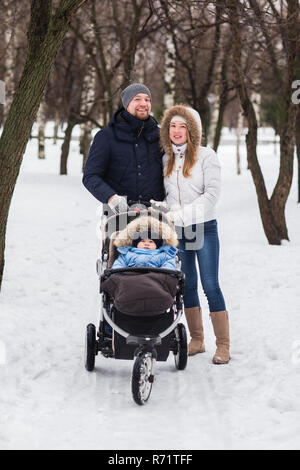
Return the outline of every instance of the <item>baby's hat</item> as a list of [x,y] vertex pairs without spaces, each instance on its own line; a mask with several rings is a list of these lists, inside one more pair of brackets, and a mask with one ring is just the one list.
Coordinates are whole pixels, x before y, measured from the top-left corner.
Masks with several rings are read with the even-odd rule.
[[154,241],[157,249],[161,247],[163,244],[164,243],[158,232],[152,231],[154,230],[149,229],[149,230],[139,232],[138,237],[138,238],[133,239],[132,244],[133,247],[137,247],[140,241],[147,239],[150,239]]
[[148,238],[154,240],[158,248],[164,244],[176,247],[178,244],[178,240],[176,232],[173,226],[171,226],[166,222],[160,221],[156,216],[150,215],[142,215],[133,220],[122,230],[114,236],[114,245],[118,248],[122,246],[136,246],[141,239]]

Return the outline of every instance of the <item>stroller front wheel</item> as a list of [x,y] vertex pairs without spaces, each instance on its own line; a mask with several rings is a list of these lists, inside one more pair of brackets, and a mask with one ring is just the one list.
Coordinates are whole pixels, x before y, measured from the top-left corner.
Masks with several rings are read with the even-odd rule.
[[153,380],[152,370],[153,366],[153,359],[151,353],[145,353],[137,356],[133,368],[131,386],[132,384],[132,393],[134,401],[139,405],[144,405],[148,400],[150,396],[152,388]]
[[175,361],[175,365],[178,370],[184,370],[186,367],[188,358],[188,354],[187,337],[185,326],[181,323],[179,323],[175,329],[176,346],[176,350],[174,352]]
[[85,367],[87,371],[93,371],[95,363],[95,358],[96,336],[96,329],[94,324],[88,324],[87,327],[86,331],[85,350]]

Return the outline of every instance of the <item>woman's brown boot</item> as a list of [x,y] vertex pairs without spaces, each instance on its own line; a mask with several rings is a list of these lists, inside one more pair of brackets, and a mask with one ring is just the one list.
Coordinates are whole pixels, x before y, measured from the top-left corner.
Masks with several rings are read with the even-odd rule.
[[202,310],[198,305],[197,307],[185,308],[185,315],[187,320],[189,331],[191,336],[191,340],[188,347],[188,356],[192,356],[196,354],[205,352],[204,337],[203,325],[202,320]]
[[210,316],[212,321],[213,326],[216,339],[217,350],[213,358],[213,363],[218,364],[225,364],[229,362],[230,358],[229,349],[230,345],[229,330],[229,326],[228,311],[218,311],[216,312],[211,312]]

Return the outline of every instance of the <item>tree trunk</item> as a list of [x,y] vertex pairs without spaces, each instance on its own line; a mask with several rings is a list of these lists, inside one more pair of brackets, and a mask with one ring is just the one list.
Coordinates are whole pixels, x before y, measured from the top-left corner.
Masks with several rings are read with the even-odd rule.
[[199,112],[201,118],[203,130],[202,135],[202,141],[201,145],[206,146],[207,144],[207,138],[210,122],[211,113],[210,112],[210,104],[207,98],[206,98],[198,104],[198,107],[194,105],[195,109]]
[[221,78],[222,68],[222,61],[220,56],[219,59],[216,61],[214,78],[215,76],[215,84],[214,91],[212,95],[213,96],[213,100],[211,114],[211,118],[209,130],[208,141],[208,145],[212,147],[214,146],[215,138],[217,127],[219,121],[220,99],[222,91],[222,82]]
[[241,136],[243,128],[243,114],[242,109],[240,109],[238,115],[236,133],[237,137],[236,144],[236,162],[237,174],[239,175],[241,174],[240,155],[240,144]]
[[[96,87],[97,83],[96,78],[96,71],[92,61],[90,57],[89,57],[86,64],[86,72],[84,77],[81,95],[81,99],[80,114],[83,116],[88,116],[94,103],[96,94]],[[87,160],[90,145],[91,141],[91,134],[93,126],[90,122],[86,121],[80,124],[80,128],[81,132],[80,137],[80,153],[82,154],[83,158],[82,168],[84,169],[85,164]],[[91,27],[86,31],[85,35],[88,40],[90,44],[95,44],[95,34],[94,29],[95,28]],[[95,54],[96,50],[96,45],[92,46],[92,53]],[[95,9],[95,1],[93,5]],[[95,10],[93,15],[96,15]]]
[[248,133],[246,137],[248,163],[256,189],[259,207],[265,234],[270,244],[280,245],[282,239],[289,240],[285,216],[285,206],[292,182],[295,127],[296,114],[297,110],[291,99],[292,91],[292,82],[296,68],[295,58],[297,34],[297,20],[300,6],[296,0],[289,0],[288,5],[288,16],[289,26],[286,30],[288,38],[286,42],[287,52],[287,69],[286,78],[282,92],[283,111],[280,132],[280,170],[277,182],[270,200],[268,198],[264,180],[257,156],[257,120],[253,104],[249,98],[241,62],[242,44],[240,19],[239,14],[239,3],[233,0],[227,0],[229,18],[233,39],[234,75],[239,93],[241,104],[248,121]]
[[257,155],[257,126],[255,114],[250,101],[249,106],[250,110],[247,117],[248,119],[248,134],[246,135],[247,155],[248,163],[252,176],[255,185],[260,213],[265,234],[270,245],[281,245],[281,237],[276,224],[271,210],[270,203],[268,198],[264,180],[258,160]]
[[59,112],[57,111],[55,111],[54,125],[53,134],[53,144],[56,145],[57,141],[58,133],[59,121],[60,123]]
[[87,161],[91,144],[92,140],[92,127],[91,123],[86,123],[86,125],[82,130],[82,132],[80,144],[81,153],[83,156],[82,171],[84,171],[85,165]]
[[222,130],[223,126],[223,119],[226,108],[228,101],[228,95],[227,91],[223,93],[222,94],[220,98],[220,103],[218,117],[214,138],[213,145],[213,149],[217,152],[221,137]]
[[175,58],[176,54],[175,47],[172,39],[172,35],[168,34],[166,38],[165,64],[164,79],[166,91],[164,97],[164,109],[168,109],[175,104],[175,70],[176,62]]
[[13,19],[14,15],[12,4],[6,0],[4,4],[6,8],[6,12],[7,26],[4,32],[5,46],[5,101],[3,121],[5,122],[12,102],[15,86],[15,58],[16,54],[15,45],[15,30],[16,26]]
[[222,55],[221,80],[220,94],[219,105],[219,111],[218,116],[214,138],[213,145],[213,150],[217,151],[220,141],[223,124],[223,118],[228,101],[228,96],[229,92],[228,87],[227,73],[228,65],[228,57],[232,46],[232,42],[231,37],[229,37]]
[[7,222],[10,204],[19,172],[27,142],[38,110],[53,63],[67,31],[71,18],[76,11],[86,0],[61,0],[54,15],[51,14],[52,8],[52,0],[32,0],[31,7],[31,18],[28,30],[28,49],[24,69],[4,126],[0,141],[0,265],[0,289],[2,283],[4,264],[5,239]]
[[297,159],[298,165],[298,203],[300,203],[300,108],[299,108],[297,113],[296,128],[296,138],[295,136],[296,144]]
[[46,114],[46,102],[42,101],[39,108],[37,115],[38,133],[38,158],[41,159],[45,159],[45,136]]
[[271,210],[276,222],[281,238],[284,239],[289,240],[285,217],[285,207],[292,183],[293,175],[294,150],[295,146],[295,129],[297,108],[291,101],[284,115],[284,121],[281,127],[280,134],[280,167],[279,176],[277,182],[270,200],[270,204]]
[[228,0],[229,16],[233,42],[233,56],[234,66],[233,70],[235,79],[239,94],[241,105],[248,121],[248,132],[246,136],[247,158],[256,190],[263,227],[267,238],[270,244],[280,245],[281,241],[278,231],[275,225],[271,211],[264,180],[258,160],[257,155],[257,122],[254,109],[248,95],[244,79],[241,61],[241,54],[242,50],[238,6],[234,0]]
[[64,139],[61,150],[60,171],[60,175],[67,175],[67,162],[68,158],[71,139],[72,133],[74,127],[77,123],[78,121],[72,117],[69,117],[66,130]]

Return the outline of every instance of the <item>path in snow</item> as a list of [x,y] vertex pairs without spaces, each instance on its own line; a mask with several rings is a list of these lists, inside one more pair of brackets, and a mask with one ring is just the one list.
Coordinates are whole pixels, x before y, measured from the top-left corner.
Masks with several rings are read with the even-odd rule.
[[[5,276],[0,299],[1,324],[0,341],[7,354],[5,364],[0,365],[1,390],[0,395],[0,448],[5,449],[216,449],[247,448],[284,449],[299,448],[300,408],[298,397],[300,382],[300,292],[299,254],[300,236],[299,207],[296,203],[296,180],[288,201],[287,216],[291,243],[280,247],[269,247],[262,230],[253,183],[243,161],[243,175],[235,175],[234,148],[229,146],[221,147],[218,153],[222,162],[223,187],[218,216],[221,244],[220,281],[230,314],[232,343],[232,361],[226,366],[214,366],[211,361],[215,346],[205,298],[201,291],[207,353],[190,358],[186,371],[176,371],[172,357],[165,363],[157,363],[155,381],[149,403],[139,408],[132,400],[130,388],[132,361],[118,361],[97,356],[95,372],[87,373],[83,366],[84,337],[86,323],[98,323],[98,283],[95,267],[99,242],[95,234],[97,203],[81,185],[80,164],[76,143],[72,143],[69,176],[57,176],[59,149],[47,142],[47,161],[38,161],[36,157],[36,142],[29,142],[10,212],[7,240]],[[269,189],[274,185],[278,163],[272,146],[260,146],[260,156]]]

